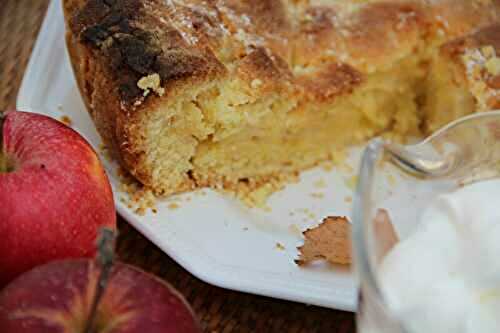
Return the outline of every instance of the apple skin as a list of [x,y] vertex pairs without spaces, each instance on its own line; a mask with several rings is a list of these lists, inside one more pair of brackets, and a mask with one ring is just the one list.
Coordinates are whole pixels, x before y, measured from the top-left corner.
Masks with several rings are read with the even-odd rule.
[[[0,293],[0,327],[2,333],[83,333],[99,274],[99,269],[91,259],[73,259],[52,262],[35,268],[17,278]],[[182,296],[164,281],[129,265],[117,262],[112,269],[109,281],[98,308],[94,333],[202,333],[192,311]]]
[[12,163],[15,170],[0,175],[0,286],[4,285],[23,272],[43,263],[56,259],[94,256],[96,235],[101,227],[116,228],[116,215],[112,192],[108,179],[96,154],[89,144],[75,131],[63,124],[51,118],[39,114],[15,111],[8,111],[5,116],[3,131],[3,152]]

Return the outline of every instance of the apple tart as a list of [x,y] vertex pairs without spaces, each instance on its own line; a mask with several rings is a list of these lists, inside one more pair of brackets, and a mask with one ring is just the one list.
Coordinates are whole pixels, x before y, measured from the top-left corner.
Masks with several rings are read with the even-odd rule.
[[460,116],[497,107],[500,102],[497,92],[500,87],[500,0],[456,0],[197,0],[64,0],[68,50],[81,94],[100,134],[116,159],[138,180],[156,193],[167,195],[206,186],[233,189],[243,186],[253,189],[282,179],[335,157],[346,147],[361,143],[377,135],[388,135],[399,140],[425,134]]

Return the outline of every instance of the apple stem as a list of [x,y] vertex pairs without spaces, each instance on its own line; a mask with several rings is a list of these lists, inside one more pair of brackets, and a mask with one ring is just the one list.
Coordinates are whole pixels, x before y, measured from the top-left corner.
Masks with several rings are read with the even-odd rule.
[[100,268],[100,272],[92,304],[86,324],[84,333],[95,333],[95,322],[98,307],[109,281],[110,274],[115,260],[115,241],[117,237],[117,231],[107,228],[102,228],[100,231],[100,235],[97,242],[98,253],[97,258]]

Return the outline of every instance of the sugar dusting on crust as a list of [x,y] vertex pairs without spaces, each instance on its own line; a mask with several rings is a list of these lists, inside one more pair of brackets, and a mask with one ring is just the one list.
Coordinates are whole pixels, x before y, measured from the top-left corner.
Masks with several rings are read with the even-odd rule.
[[182,10],[176,10],[180,7],[184,7],[184,4],[176,0],[164,0],[166,5],[170,9],[171,13],[168,17],[169,22],[181,35],[184,40],[190,45],[194,45],[198,43],[199,39],[191,32],[194,30],[192,21],[185,15]]
[[[121,103],[124,113],[146,110],[147,102],[140,108],[131,108],[124,100],[136,101],[137,106],[145,100],[143,95],[163,94],[162,84],[170,92],[172,84],[187,78],[197,78],[188,86],[194,86],[208,78],[214,64],[224,66],[245,64],[244,70],[257,74],[248,76],[251,88],[267,88],[270,81],[284,81],[305,90],[312,96],[325,99],[337,96],[337,92],[348,93],[362,82],[362,69],[358,75],[350,68],[345,68],[343,76],[338,75],[340,71],[337,62],[352,60],[332,57],[320,58],[316,70],[310,60],[317,54],[321,55],[329,51],[319,47],[317,53],[313,43],[320,45],[324,36],[319,34],[321,29],[326,30],[326,35],[336,35],[338,43],[326,43],[340,53],[349,39],[357,38],[358,42],[353,46],[362,48],[375,38],[365,38],[376,25],[360,23],[370,27],[367,31],[348,29],[350,17],[363,7],[369,8],[368,2],[360,1],[352,9],[338,12],[335,8],[327,13],[321,6],[304,19],[311,28],[306,37],[314,37],[311,45],[296,44],[296,23],[292,21],[290,26],[279,23],[294,17],[269,10],[261,11],[254,9],[264,4],[273,9],[282,1],[263,0],[254,2],[250,0],[234,1],[193,1],[171,0],[152,1],[138,0],[94,0],[109,12],[104,20],[92,18],[100,15],[81,15],[75,34],[83,41],[102,53],[108,59],[116,59],[109,65],[118,73],[118,77],[125,78],[121,70],[127,67],[130,80],[116,82],[122,94]],[[410,7],[395,7],[390,3],[379,7],[379,14],[397,13],[397,21],[388,16],[387,22],[395,25],[388,39],[402,42],[409,34],[404,33],[411,28],[417,13]],[[264,206],[267,196],[283,187],[286,181],[267,181],[255,186],[240,186],[238,191],[249,206]],[[296,64],[305,77],[301,80],[291,80],[287,77],[275,74],[278,63],[292,67]],[[495,74],[499,59],[491,56],[489,50],[483,55],[489,59],[483,63],[484,73]],[[226,57],[221,56],[223,49],[204,42],[212,36],[220,37],[221,32],[225,36],[218,41],[228,49]],[[139,160],[128,163],[131,171],[149,172]],[[120,3],[132,3],[147,6],[146,10],[126,10]],[[263,60],[268,60],[258,71],[244,60]],[[111,121],[101,132],[111,128],[112,132],[121,133],[119,126]],[[263,47],[262,58],[250,57],[257,47]],[[386,19],[372,20],[368,23],[381,23],[380,30],[384,32]],[[152,192],[138,186],[137,191],[147,198]],[[117,142],[122,147],[127,146],[136,149],[136,142]],[[304,54],[305,63],[295,61],[310,46],[312,51]],[[142,137],[147,134],[135,132],[127,138]],[[384,56],[391,58],[391,50],[382,48]],[[367,10],[368,17],[382,17]],[[328,61],[334,61],[333,66],[322,66]],[[96,113],[106,113],[98,105]],[[366,56],[372,61],[378,53]],[[241,48],[247,49],[247,55],[240,53]],[[344,27],[337,37],[336,29]],[[376,46],[367,51],[379,51]],[[127,123],[128,119],[120,119],[120,123]],[[244,44],[235,47],[235,41]],[[351,179],[348,184],[354,185],[355,181]],[[184,187],[172,190],[185,191]],[[284,7],[292,7],[288,1]],[[156,166],[147,166],[157,171]],[[402,40],[398,40],[400,29]],[[288,50],[292,54],[287,58]],[[374,45],[378,46],[378,39]]]
[[500,59],[497,55],[494,46],[482,46],[484,47],[466,49],[462,57],[462,59],[466,69],[466,74],[470,85],[471,91],[478,103],[478,111],[488,111],[491,107],[490,102],[491,100],[499,97],[499,90],[490,86],[488,82],[500,74]]

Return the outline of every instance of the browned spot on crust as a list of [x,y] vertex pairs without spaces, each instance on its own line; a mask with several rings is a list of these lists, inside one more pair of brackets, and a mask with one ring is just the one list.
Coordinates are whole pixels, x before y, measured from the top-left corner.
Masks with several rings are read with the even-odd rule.
[[138,0],[87,0],[83,7],[79,9],[70,21],[70,27],[73,32],[78,35],[90,27],[95,27],[93,32],[96,36],[101,33],[106,33],[106,31],[98,31],[98,27],[104,28],[123,23],[127,24],[127,20],[129,20],[142,9],[142,1]]
[[287,30],[290,26],[289,21],[287,18],[286,11],[284,7],[283,1],[279,0],[232,0],[226,2],[228,6],[238,14],[243,14],[247,15],[252,23],[261,31],[276,32],[282,32]]
[[441,46],[440,50],[441,54],[454,58],[454,57],[462,55],[465,49],[466,45],[466,40],[464,39],[459,39],[447,43]]
[[[380,36],[383,36],[390,32],[395,31],[402,30],[410,26],[420,23],[424,18],[421,7],[415,3],[404,3],[398,4],[396,3],[383,2],[379,3],[375,3],[365,6],[353,19],[352,27],[359,28],[363,33],[379,37],[371,42],[380,42]],[[356,35],[356,30],[352,32]]]
[[351,91],[362,82],[362,74],[347,64],[333,64],[311,76],[298,77],[297,82],[304,88],[305,94],[308,98],[323,102],[330,100],[337,96]]
[[292,76],[287,65],[283,59],[276,55],[269,55],[264,48],[256,48],[243,58],[238,67],[238,71],[241,77],[249,82],[257,78],[261,80],[263,87],[269,87],[276,88],[279,86],[283,86],[283,83],[291,80]]
[[496,24],[480,30],[471,35],[457,39],[448,43],[444,44],[441,49],[442,52],[452,57],[455,57],[463,55],[464,51],[469,48],[471,49],[478,48],[484,46],[492,46],[495,50],[497,54],[500,54],[500,24]]
[[487,82],[488,86],[494,89],[500,89],[500,75],[499,75],[489,78]]
[[324,6],[318,6],[309,8],[305,11],[305,15],[302,19],[301,31],[310,34],[320,34],[324,31],[332,30],[333,26],[333,22],[336,18],[336,13],[333,8]]
[[470,37],[471,42],[479,46],[493,46],[498,54],[500,53],[500,24],[496,24],[491,26],[490,26],[480,30],[475,34]]
[[69,116],[65,115],[63,115],[60,119],[60,121],[66,125],[71,127],[72,125],[72,120]]
[[114,76],[118,82],[120,96],[123,102],[131,104],[142,97],[142,91],[137,86],[137,82],[141,77],[155,73],[160,74],[162,86],[186,77],[200,77],[206,75],[213,66],[209,63],[207,55],[191,49],[186,46],[179,32],[165,23],[157,22],[143,12],[146,1],[132,0],[90,0],[73,18],[70,25],[73,31],[83,43],[90,46],[109,64],[110,74]]

